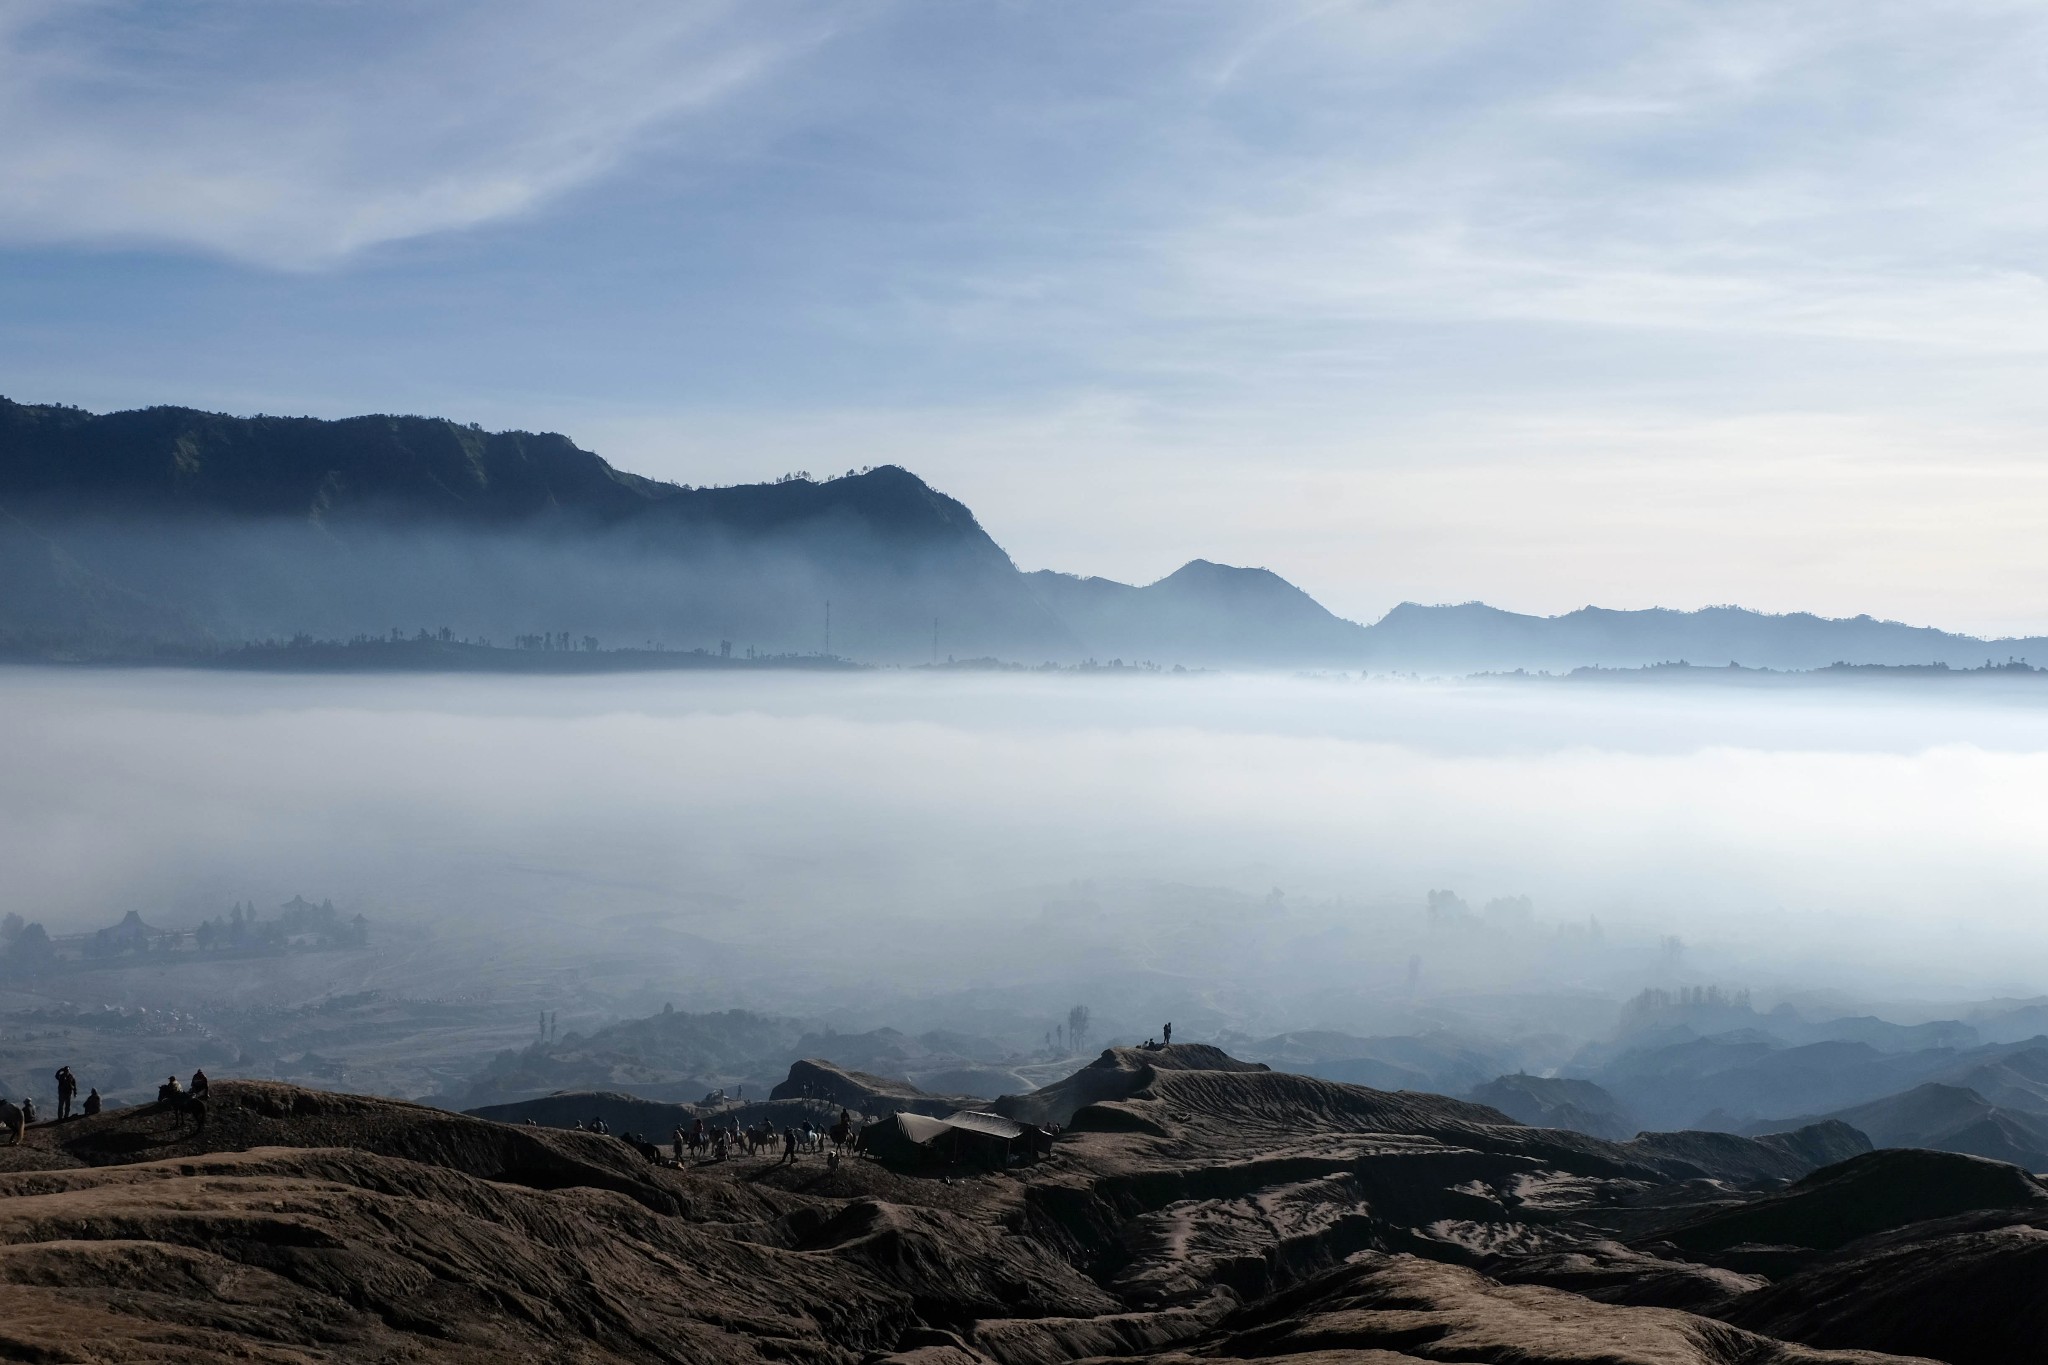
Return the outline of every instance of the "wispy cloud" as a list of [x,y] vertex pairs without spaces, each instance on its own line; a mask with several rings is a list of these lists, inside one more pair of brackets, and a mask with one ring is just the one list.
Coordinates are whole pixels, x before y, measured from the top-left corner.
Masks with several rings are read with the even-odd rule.
[[1249,348],[1286,354],[1292,335],[1322,353],[1333,323],[1369,346],[1371,323],[1530,321],[1615,329],[1776,334],[2007,352],[2048,348],[2048,282],[2027,243],[2048,227],[2048,196],[2028,170],[2048,156],[2048,111],[2034,74],[2048,55],[2048,15],[2017,5],[1702,5],[1472,6],[1395,3],[1370,6],[1314,5],[1256,35],[1224,62],[1227,89],[1182,141],[1178,212],[1148,243],[1154,269],[1132,278],[1157,292],[1148,313],[1209,330],[1213,359],[1232,364],[1229,330],[1264,325]]
[[716,106],[828,31],[818,8],[778,5],[775,23],[730,0],[594,0],[573,7],[517,0],[429,4],[244,3],[234,0],[171,7],[114,0],[30,3],[0,13],[0,233],[19,242],[175,245],[274,267],[320,267],[380,243],[516,216],[618,168],[628,155],[687,116]]
[[[1150,0],[1074,6],[755,3],[194,3],[0,3],[0,243],[147,243],[287,269],[372,262],[390,269],[180,272],[188,261],[132,258],[90,280],[61,253],[0,278],[0,364],[49,395],[102,406],[154,399],[341,413],[402,406],[573,433],[625,464],[691,482],[900,459],[972,502],[1024,562],[1150,578],[1197,554],[1240,558],[1298,576],[1346,613],[1372,617],[1400,598],[1508,597],[1530,609],[1634,599],[1862,609],[1963,626],[2035,628],[2048,560],[2014,490],[2035,489],[2048,332],[2048,93],[2048,10],[2021,2],[1670,0],[1468,3],[1457,0]],[[489,223],[443,253],[373,247]],[[172,343],[131,321],[154,308],[190,323]]]

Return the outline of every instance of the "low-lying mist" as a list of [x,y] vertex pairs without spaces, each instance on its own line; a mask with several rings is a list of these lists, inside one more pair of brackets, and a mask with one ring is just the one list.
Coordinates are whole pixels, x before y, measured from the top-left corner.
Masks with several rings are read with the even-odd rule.
[[1630,689],[1555,683],[1417,684],[1335,679],[907,673],[608,676],[594,678],[328,677],[19,669],[0,672],[0,843],[7,907],[60,933],[108,925],[132,909],[163,928],[198,922],[234,901],[328,897],[385,925],[424,927],[485,965],[518,960],[616,978],[622,1000],[873,1013],[931,996],[1056,1003],[1079,991],[1246,1028],[1390,1026],[1443,999],[1492,995],[1616,1000],[1646,985],[1694,982],[1781,992],[1824,989],[1896,999],[2035,992],[2046,976],[2036,924],[2048,867],[2048,710],[2020,701],[1969,704],[1944,691],[1731,696],[1708,688]]

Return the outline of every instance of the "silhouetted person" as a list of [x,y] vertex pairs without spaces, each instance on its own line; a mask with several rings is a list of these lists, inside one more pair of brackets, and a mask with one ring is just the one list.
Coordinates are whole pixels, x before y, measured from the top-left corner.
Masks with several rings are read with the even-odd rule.
[[208,1093],[208,1079],[203,1070],[195,1069],[189,1084],[189,1094],[195,1098],[204,1098]]
[[173,1074],[159,1088],[159,1104],[175,1104],[182,1099],[184,1091],[177,1077]]
[[794,1127],[786,1127],[783,1131],[783,1141],[784,1151],[783,1162],[792,1164],[796,1158],[796,1147],[797,1137]]
[[96,1088],[91,1088],[83,1103],[82,1111],[85,1116],[94,1116],[100,1114],[102,1107],[102,1100]]
[[1171,1046],[1172,1025],[1170,1021],[1164,1025],[1162,1039],[1163,1045]]
[[58,1121],[68,1120],[71,1116],[72,1104],[77,1092],[77,1082],[70,1068],[66,1065],[59,1068],[55,1075],[58,1098]]
[[25,1097],[20,1106],[25,1124],[32,1124],[37,1121],[36,1110],[32,1097]]

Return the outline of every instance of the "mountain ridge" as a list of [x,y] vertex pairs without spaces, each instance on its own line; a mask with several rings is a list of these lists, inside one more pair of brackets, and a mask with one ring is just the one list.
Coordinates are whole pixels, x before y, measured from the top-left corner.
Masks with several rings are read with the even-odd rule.
[[836,652],[880,663],[990,657],[1026,662],[1094,659],[1217,667],[1331,668],[1443,674],[1643,667],[1674,661],[1808,670],[1836,663],[1973,666],[2002,653],[2048,655],[2048,638],[1989,640],[1864,616],[1840,619],[1729,608],[1617,610],[1590,606],[1548,617],[1485,606],[1400,603],[1370,625],[1342,618],[1277,573],[1198,558],[1143,586],[1044,569],[1023,573],[967,506],[899,466],[698,488],[623,471],[559,433],[495,432],[443,418],[378,414],[339,419],[227,415],[172,405],[108,413],[0,401],[0,642],[15,652],[167,644],[190,648],[308,633],[334,639],[444,625],[465,638],[572,637],[783,654]]

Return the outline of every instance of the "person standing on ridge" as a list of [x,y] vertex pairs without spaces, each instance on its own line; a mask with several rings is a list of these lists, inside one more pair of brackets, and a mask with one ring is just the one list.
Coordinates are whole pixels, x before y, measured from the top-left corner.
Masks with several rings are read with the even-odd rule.
[[76,1079],[69,1066],[65,1064],[55,1074],[58,1098],[58,1120],[62,1121],[70,1118],[72,1105],[76,1095],[77,1085]]
[[1162,1043],[1163,1046],[1171,1046],[1172,1025],[1170,1021],[1163,1026]]

